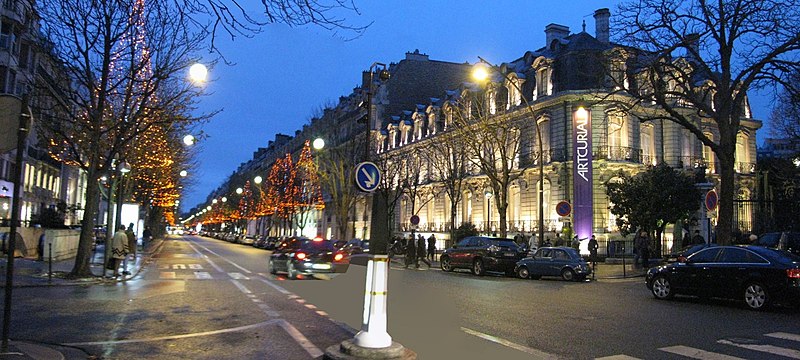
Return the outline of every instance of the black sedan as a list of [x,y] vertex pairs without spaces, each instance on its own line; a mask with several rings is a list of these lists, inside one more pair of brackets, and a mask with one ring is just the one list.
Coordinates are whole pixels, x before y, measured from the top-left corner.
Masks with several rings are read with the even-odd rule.
[[481,276],[488,271],[494,271],[503,272],[511,277],[514,273],[514,268],[516,264],[524,255],[524,250],[519,247],[513,240],[509,239],[478,236],[471,236],[463,239],[453,246],[443,251],[440,258],[440,263],[442,271],[452,271],[457,268],[463,268],[470,269],[473,274]]
[[539,279],[543,276],[559,276],[563,279],[569,281],[584,280],[591,274],[591,270],[586,262],[575,249],[568,247],[544,247],[538,249],[532,256],[521,260],[516,264],[515,271],[518,277],[525,279],[531,278],[535,279]]
[[800,305],[800,257],[785,251],[755,246],[710,246],[695,252],[682,261],[649,269],[646,278],[646,286],[657,299],[669,299],[678,294],[741,300],[751,309],[757,310],[762,309],[771,303],[784,301]]
[[284,271],[289,279],[295,279],[302,275],[341,273],[346,272],[349,266],[349,259],[345,253],[335,249],[331,241],[318,238],[311,239],[302,237],[290,237],[280,242],[268,260],[268,269],[271,274],[276,274]]

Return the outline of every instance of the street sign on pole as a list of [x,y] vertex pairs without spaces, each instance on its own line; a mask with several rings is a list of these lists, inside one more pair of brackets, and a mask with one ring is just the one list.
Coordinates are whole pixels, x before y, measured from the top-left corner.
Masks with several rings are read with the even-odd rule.
[[556,206],[556,211],[558,215],[562,217],[566,217],[570,215],[571,213],[572,208],[570,203],[566,201],[560,201]]
[[356,172],[355,177],[356,184],[359,189],[366,192],[373,192],[378,186],[381,179],[381,175],[377,166],[371,162],[362,162],[357,165],[355,169]]
[[718,197],[716,192],[713,188],[706,193],[705,200],[705,205],[708,211],[714,211],[716,208],[718,204]]

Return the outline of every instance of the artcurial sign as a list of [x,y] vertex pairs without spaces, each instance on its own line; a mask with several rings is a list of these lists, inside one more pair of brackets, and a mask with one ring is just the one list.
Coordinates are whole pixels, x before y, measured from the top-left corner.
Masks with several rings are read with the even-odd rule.
[[572,136],[573,156],[573,171],[574,177],[573,181],[575,198],[573,202],[574,212],[574,230],[576,235],[581,239],[588,239],[592,234],[593,200],[592,151],[592,136],[591,113],[582,107],[580,107],[573,113],[573,132]]

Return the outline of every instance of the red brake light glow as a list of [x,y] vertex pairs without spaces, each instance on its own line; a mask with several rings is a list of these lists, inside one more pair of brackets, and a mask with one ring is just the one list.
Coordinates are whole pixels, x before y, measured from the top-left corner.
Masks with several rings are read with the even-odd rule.
[[307,256],[308,255],[302,252],[297,252],[295,256],[298,260],[302,260],[306,258]]
[[786,270],[788,278],[799,279],[800,279],[800,269],[788,269]]
[[341,253],[336,253],[334,256],[334,261],[341,261],[344,257],[345,256]]
[[320,241],[323,241],[323,238],[319,237],[316,237],[312,240],[316,242]]

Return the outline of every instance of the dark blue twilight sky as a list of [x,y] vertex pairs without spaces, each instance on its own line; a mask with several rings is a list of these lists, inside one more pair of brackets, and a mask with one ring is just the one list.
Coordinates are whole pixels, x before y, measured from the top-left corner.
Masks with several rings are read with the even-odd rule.
[[[206,196],[217,187],[242,163],[251,159],[254,151],[265,146],[278,132],[291,135],[305,124],[322,105],[335,104],[339,96],[350,94],[360,80],[361,73],[374,62],[388,63],[401,61],[407,53],[417,49],[434,60],[476,63],[478,55],[496,64],[516,59],[526,52],[544,46],[544,29],[550,22],[568,26],[572,33],[580,32],[582,20],[586,22],[586,31],[594,36],[594,10],[606,7],[612,11],[612,24],[618,1],[576,0],[561,1],[503,0],[486,1],[472,0],[444,1],[396,0],[356,0],[361,15],[350,16],[351,24],[361,25],[373,22],[363,36],[347,41],[320,27],[289,28],[282,25],[269,26],[253,38],[218,38],[218,45],[233,66],[219,64],[211,70],[207,91],[211,94],[201,99],[201,110],[224,109],[201,129],[209,136],[199,144],[199,168],[193,170],[195,184],[183,194],[181,209],[185,211],[205,201]],[[769,113],[769,104],[767,98],[751,95],[754,115],[765,122]],[[758,138],[763,139],[768,131],[761,129]]]

